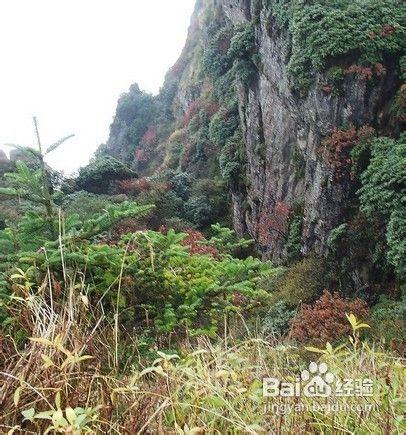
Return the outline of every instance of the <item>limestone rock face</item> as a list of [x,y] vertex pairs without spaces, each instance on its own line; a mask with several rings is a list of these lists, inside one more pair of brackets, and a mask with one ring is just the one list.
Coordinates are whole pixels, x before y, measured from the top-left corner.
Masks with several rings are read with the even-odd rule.
[[[330,231],[350,218],[350,198],[354,198],[357,186],[348,178],[337,180],[333,167],[326,157],[323,141],[331,134],[332,128],[353,125],[357,128],[367,125],[384,135],[393,127],[389,106],[399,86],[395,63],[388,59],[385,64],[385,73],[373,80],[366,80],[355,74],[346,74],[342,80],[340,93],[334,93],[328,88],[325,74],[317,73],[308,92],[302,93],[296,90],[288,70],[290,36],[288,30],[277,26],[264,3],[254,0],[197,0],[185,47],[178,61],[168,73],[162,91],[155,98],[160,118],[172,123],[168,138],[174,130],[183,128],[182,119],[201,96],[215,91],[202,71],[201,60],[209,40],[213,16],[227,28],[238,29],[249,23],[253,27],[257,60],[252,63],[252,78],[243,82],[237,82],[235,92],[238,103],[239,121],[243,139],[243,151],[245,162],[242,178],[246,181],[230,187],[231,206],[235,231],[240,235],[248,235],[255,240],[264,257],[279,261],[286,257],[286,216],[293,210],[300,210],[301,224],[301,250],[304,255],[314,252],[322,256],[326,251],[326,240]],[[115,156],[121,158],[121,152],[128,150],[128,131],[134,130],[126,118],[119,115],[119,107],[107,146]],[[165,159],[155,157],[155,168],[163,168]],[[164,139],[157,149],[164,155],[168,139]],[[272,222],[275,229],[264,234],[263,227]],[[127,105],[132,92],[121,98]]]
[[[233,194],[234,225],[241,234],[245,230],[262,245],[258,231],[262,220],[273,213],[277,204],[283,203],[290,207],[300,203],[303,207],[302,249],[305,254],[312,250],[321,255],[325,249],[325,241],[330,230],[342,222],[347,212],[345,205],[351,189],[350,182],[337,182],[331,169],[326,161],[320,154],[322,139],[327,136],[333,126],[350,125],[369,125],[383,129],[386,121],[385,106],[385,96],[393,95],[396,84],[394,72],[389,69],[383,78],[372,86],[368,81],[349,77],[345,79],[342,95],[336,97],[323,91],[323,77],[319,75],[305,98],[292,90],[286,63],[286,35],[280,32],[273,31],[273,25],[261,14],[255,28],[257,48],[261,59],[261,69],[257,72],[255,80],[248,86],[239,86],[238,91],[241,126],[243,131],[247,161],[247,172],[246,177],[249,181],[246,192]],[[228,0],[223,2],[225,16],[235,25],[251,20],[254,1]],[[265,255],[277,259],[284,257],[283,244],[280,238],[276,237],[267,240],[266,244],[261,246]],[[262,154],[258,154],[258,143],[264,148]]]

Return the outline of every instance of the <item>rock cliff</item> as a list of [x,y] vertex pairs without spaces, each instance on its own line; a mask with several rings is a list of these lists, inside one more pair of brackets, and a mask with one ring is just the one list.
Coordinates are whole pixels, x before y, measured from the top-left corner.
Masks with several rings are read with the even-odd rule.
[[[190,173],[198,178],[219,176],[225,180],[225,188],[229,193],[234,227],[241,236],[247,234],[256,240],[258,248],[266,258],[279,261],[289,256],[288,237],[295,237],[302,255],[312,252],[322,255],[326,250],[326,240],[331,230],[350,218],[356,205],[355,191],[359,187],[350,167],[354,162],[350,152],[361,142],[363,132],[368,131],[377,134],[398,135],[401,118],[395,116],[392,108],[401,85],[400,60],[403,28],[394,11],[385,16],[379,8],[388,2],[366,2],[363,8],[344,1],[341,6],[319,8],[319,2],[240,0],[198,0],[192,19],[187,42],[179,60],[168,73],[162,90],[157,97],[146,96],[135,86],[121,101],[104,151],[131,162],[147,176],[169,168]],[[155,109],[129,111],[122,113],[131,98],[153,105]],[[352,39],[358,38],[371,46],[363,52],[350,46],[351,40],[340,45],[347,32]],[[349,29],[357,25],[358,19],[361,24],[353,36]],[[292,236],[292,222],[296,222],[296,234]],[[347,13],[355,22],[345,22]],[[323,42],[323,31],[331,46]],[[376,18],[362,18],[363,13]],[[336,36],[337,46],[330,43]],[[337,23],[332,19],[341,13]]]

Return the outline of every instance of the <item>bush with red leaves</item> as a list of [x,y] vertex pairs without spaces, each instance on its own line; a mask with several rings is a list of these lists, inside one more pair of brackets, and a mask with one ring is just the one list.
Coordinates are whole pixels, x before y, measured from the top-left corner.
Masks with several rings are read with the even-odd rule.
[[374,65],[366,67],[354,64],[353,64],[344,70],[344,75],[355,75],[360,81],[370,80],[374,77],[381,78],[386,74],[386,68],[380,63],[375,63]]
[[273,210],[271,211],[262,212],[258,221],[257,226],[258,241],[261,245],[266,246],[273,242],[286,236],[289,224],[289,219],[291,212],[291,208],[285,202],[277,202]]
[[218,112],[220,107],[218,103],[214,102],[212,102],[205,105],[204,109],[208,117],[211,118],[214,114]]
[[[181,245],[187,247],[190,254],[193,255],[202,255],[207,254],[217,259],[219,256],[219,251],[214,247],[204,243],[208,241],[200,231],[189,229],[184,231],[188,236],[182,240]],[[161,225],[158,230],[160,233],[165,234],[168,232],[168,228],[164,225]]]
[[336,127],[333,128],[330,135],[322,142],[323,149],[325,150],[327,159],[334,171],[335,179],[338,181],[351,178],[351,166],[353,162],[351,158],[351,150],[362,142],[367,140],[374,136],[375,132],[373,128],[369,126],[363,126],[357,130],[352,124],[348,129],[344,130],[339,129]]
[[134,156],[136,161],[141,162],[146,162],[147,160],[147,154],[144,149],[141,148],[137,148],[134,152]]
[[388,24],[384,24],[384,25],[381,29],[381,37],[385,38],[386,37],[390,36],[391,34],[395,33],[396,29],[393,25]]
[[194,100],[188,107],[183,117],[183,125],[184,127],[188,126],[190,122],[197,114],[201,108],[201,102],[198,100]]
[[135,179],[123,180],[118,182],[118,187],[122,193],[129,195],[137,195],[143,191],[148,190],[151,188],[151,183],[148,179],[144,177],[145,178]]
[[151,191],[153,189],[163,192],[168,191],[169,187],[168,183],[160,182],[153,182],[147,177],[136,179],[132,179],[119,181],[117,184],[119,189],[121,193],[132,196],[136,196],[143,192]]
[[195,151],[195,145],[192,143],[187,143],[181,156],[180,161],[180,167],[182,171],[186,170],[190,162]]
[[214,247],[209,245],[203,244],[206,240],[204,236],[201,232],[193,230],[186,230],[187,237],[180,243],[184,246],[188,247],[189,253],[192,255],[202,255],[207,254],[213,256],[214,258],[218,258],[219,254],[218,250]]
[[150,125],[140,141],[140,144],[144,149],[152,146],[156,144],[158,139],[157,131],[157,127],[154,125]]
[[350,299],[342,298],[338,293],[331,293],[326,289],[321,297],[312,305],[303,305],[300,311],[291,324],[290,336],[299,342],[304,343],[311,343],[315,345],[323,346],[328,342],[334,342],[351,334],[351,326],[345,314],[354,314],[359,320],[365,320],[369,314],[369,310],[367,304],[360,299]]

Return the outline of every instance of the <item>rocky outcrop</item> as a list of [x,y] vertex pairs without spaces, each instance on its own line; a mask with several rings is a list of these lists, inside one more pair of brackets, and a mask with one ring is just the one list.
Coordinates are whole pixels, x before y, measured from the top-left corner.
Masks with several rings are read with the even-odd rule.
[[[299,204],[303,210],[302,250],[305,254],[312,250],[322,254],[325,249],[326,238],[331,230],[345,219],[347,214],[346,206],[351,192],[351,183],[345,180],[338,182],[321,149],[322,140],[328,135],[332,127],[352,124],[356,126],[370,125],[380,131],[384,131],[387,119],[387,103],[396,91],[398,83],[393,66],[388,65],[384,75],[377,83],[351,77],[345,78],[340,96],[334,96],[323,89],[325,78],[319,74],[307,95],[303,96],[292,90],[291,81],[285,60],[288,55],[286,45],[287,35],[268,19],[263,9],[255,26],[256,45],[261,61],[261,66],[251,84],[238,86],[239,109],[247,160],[247,172],[246,177],[249,181],[245,195],[233,194],[235,227],[241,232],[246,226],[248,233],[260,241],[259,230],[261,223],[274,213],[276,205],[282,203],[291,208]],[[247,1],[224,1],[224,13],[234,25],[251,22],[254,2]],[[284,256],[284,236],[268,238],[263,249],[270,257],[278,259]],[[262,157],[257,150],[260,142],[264,148]]]
[[[300,92],[293,84],[287,63],[291,54],[291,35],[288,28],[280,24],[269,10],[273,1],[243,0],[198,0],[186,44],[180,58],[168,74],[162,90],[155,100],[159,117],[149,121],[158,125],[158,131],[168,130],[169,134],[162,140],[157,148],[163,157],[168,138],[174,130],[184,128],[184,118],[199,98],[215,90],[202,69],[202,56],[209,44],[214,20],[226,29],[240,29],[248,25],[252,27],[255,41],[255,58],[250,59],[250,79],[222,83],[222,87],[235,86],[235,96],[238,101],[239,127],[242,133],[244,164],[240,178],[245,182],[229,183],[234,228],[240,236],[247,234],[256,240],[259,249],[265,257],[278,261],[285,258],[289,224],[293,215],[301,220],[301,252],[305,255],[312,251],[323,256],[326,250],[326,240],[331,230],[349,218],[355,191],[357,187],[349,177],[337,177],[336,169],[329,160],[324,144],[333,127],[344,128],[353,125],[356,130],[369,125],[382,135],[395,128],[389,109],[400,83],[396,71],[398,59],[388,56],[373,80],[366,79],[358,70],[349,68],[356,61],[354,52],[332,60],[331,65],[339,65],[346,73],[341,79],[339,92],[333,92],[325,73],[315,71],[312,85],[304,92]],[[131,119],[120,114],[120,105],[107,147],[118,157],[127,147],[127,130],[139,139],[148,130],[146,124],[134,131]],[[162,157],[160,164],[155,156],[154,168],[162,168],[169,159]],[[120,99],[124,103],[130,105],[131,92]],[[222,41],[221,51],[227,51],[227,42]],[[206,132],[199,142],[208,141]],[[137,89],[137,99],[144,98]],[[189,147],[188,153],[193,153],[193,147]],[[200,144],[200,154],[204,146]]]

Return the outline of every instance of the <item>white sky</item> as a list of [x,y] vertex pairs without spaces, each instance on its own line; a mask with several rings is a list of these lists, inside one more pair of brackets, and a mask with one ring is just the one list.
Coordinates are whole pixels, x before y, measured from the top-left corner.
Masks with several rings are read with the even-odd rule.
[[56,169],[69,173],[86,163],[99,144],[106,141],[119,95],[128,90],[131,83],[138,82],[142,89],[156,94],[162,84],[165,73],[178,57],[185,42],[189,22],[195,0],[0,0],[0,149],[4,143],[33,144],[34,136],[31,116],[37,116],[43,143],[48,145],[61,137],[72,133],[76,135],[48,157],[48,162]]

